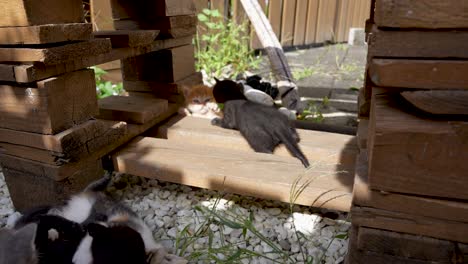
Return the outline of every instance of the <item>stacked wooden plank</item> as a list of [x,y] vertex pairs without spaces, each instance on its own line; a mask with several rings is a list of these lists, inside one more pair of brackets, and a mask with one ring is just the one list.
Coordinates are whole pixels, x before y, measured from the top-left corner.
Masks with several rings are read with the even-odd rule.
[[369,51],[366,84],[360,97],[360,113],[362,121],[358,132],[360,155],[357,160],[353,194],[352,220],[353,227],[347,263],[465,263],[468,259],[468,168],[468,88],[467,67],[468,51],[465,44],[468,37],[468,15],[466,8],[468,1],[436,1],[432,0],[402,1],[376,0],[368,28]]
[[[151,94],[157,97],[167,99],[172,103],[182,104],[184,100],[179,87],[184,84],[189,86],[202,83],[202,75],[195,71],[194,46],[189,44],[125,59],[121,63],[122,74],[125,90],[129,92],[130,96],[147,96]],[[197,20],[195,14],[196,10],[193,0],[179,0],[137,1],[113,0],[111,2],[114,25],[117,31],[128,30],[159,30],[158,39],[177,39],[191,37],[195,34]]]
[[101,176],[102,167],[97,157],[88,157],[93,148],[104,146],[117,137],[126,128],[115,122],[99,122],[91,119],[99,112],[95,89],[94,71],[83,68],[64,69],[61,73],[44,77],[29,75],[18,69],[25,69],[31,67],[53,67],[76,60],[77,56],[98,56],[112,50],[109,40],[92,38],[92,26],[83,22],[82,2],[78,0],[50,1],[46,5],[40,1],[13,0],[3,4],[0,13],[0,144],[1,151],[0,160],[14,206],[20,210],[32,205],[47,203],[61,199],[65,195],[83,188],[89,181]]
[[[116,96],[97,101],[94,72],[86,67],[115,60],[124,59],[158,51],[172,54],[170,49],[191,44],[191,36],[157,40],[159,30],[144,30],[92,32],[92,25],[84,23],[82,4],[80,0],[50,1],[42,7],[39,1],[14,0],[2,5],[0,26],[0,163],[15,207],[20,211],[32,206],[55,202],[84,187],[92,180],[102,176],[101,158],[118,147],[176,112],[178,108],[164,99],[153,97],[126,97]],[[175,79],[163,83],[168,90],[175,85]],[[186,54],[177,54],[183,58]],[[166,70],[168,75],[174,74]],[[165,64],[170,70],[170,64]],[[186,75],[192,75],[194,70]]]

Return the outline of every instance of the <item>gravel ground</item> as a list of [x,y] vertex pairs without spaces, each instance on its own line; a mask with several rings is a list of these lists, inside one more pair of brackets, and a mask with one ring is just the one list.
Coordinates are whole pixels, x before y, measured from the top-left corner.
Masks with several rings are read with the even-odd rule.
[[[210,263],[206,258],[208,252],[212,252],[211,259],[218,258],[218,263],[223,263],[228,250],[216,250],[216,248],[231,249],[231,253],[239,248],[246,249],[275,260],[279,263],[306,263],[303,259],[314,259],[312,263],[342,263],[346,254],[348,245],[346,234],[350,226],[345,214],[298,206],[293,206],[291,215],[289,205],[284,203],[234,195],[223,195],[218,192],[174,184],[127,175],[117,174],[114,178],[110,191],[136,211],[154,231],[155,238],[168,248],[173,249],[176,240],[183,234],[195,235],[204,226],[211,231],[196,237],[183,254],[192,263]],[[0,227],[11,224],[20,215],[13,209],[3,175],[0,171]],[[243,229],[233,224],[225,225],[221,224],[219,218],[205,212],[211,210],[222,217],[228,215],[237,215],[233,219],[237,222],[237,216],[246,219],[253,217],[252,226],[259,234],[251,229],[243,235]],[[274,263],[263,257],[249,257],[237,261],[243,263]],[[278,253],[271,253],[275,246],[281,249],[288,260],[282,261]],[[180,254],[182,248],[180,241],[176,253]],[[298,237],[294,229],[294,225],[296,230],[303,234]],[[212,220],[206,225],[207,218]],[[266,239],[274,244],[269,244]]]

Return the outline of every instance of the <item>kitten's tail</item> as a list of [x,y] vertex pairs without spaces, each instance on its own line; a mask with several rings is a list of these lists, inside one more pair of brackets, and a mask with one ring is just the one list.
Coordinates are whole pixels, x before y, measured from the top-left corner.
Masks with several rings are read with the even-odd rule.
[[282,131],[279,136],[279,139],[280,137],[282,143],[284,144],[291,155],[297,158],[301,161],[305,168],[308,168],[310,165],[308,160],[303,153],[300,148],[298,144],[299,140],[299,138],[296,132],[292,133],[290,132],[292,131]]
[[86,192],[101,192],[105,190],[108,186],[111,180],[112,173],[108,171],[106,171],[103,177],[89,184],[84,190]]

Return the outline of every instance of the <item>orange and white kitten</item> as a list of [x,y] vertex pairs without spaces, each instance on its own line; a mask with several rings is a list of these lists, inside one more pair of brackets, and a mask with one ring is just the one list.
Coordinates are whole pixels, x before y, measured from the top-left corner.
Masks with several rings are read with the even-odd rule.
[[179,108],[179,113],[189,116],[211,119],[218,117],[222,117],[222,114],[214,98],[213,94],[213,90],[211,87],[204,85],[197,85],[192,87],[184,86],[182,88],[183,94],[185,98],[185,107]]

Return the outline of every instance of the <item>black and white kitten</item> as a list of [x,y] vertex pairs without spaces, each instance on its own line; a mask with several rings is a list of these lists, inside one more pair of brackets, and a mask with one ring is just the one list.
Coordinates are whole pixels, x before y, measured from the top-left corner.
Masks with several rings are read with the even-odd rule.
[[300,139],[295,129],[286,116],[273,107],[266,106],[245,100],[233,100],[224,102],[223,112],[224,116],[222,119],[218,118],[213,119],[211,123],[214,125],[229,129],[239,130],[241,134],[246,140],[252,149],[257,152],[266,153],[273,153],[274,149],[280,144],[284,144],[289,152],[295,157],[299,159],[306,168],[309,167],[309,162],[299,147],[298,143]]

